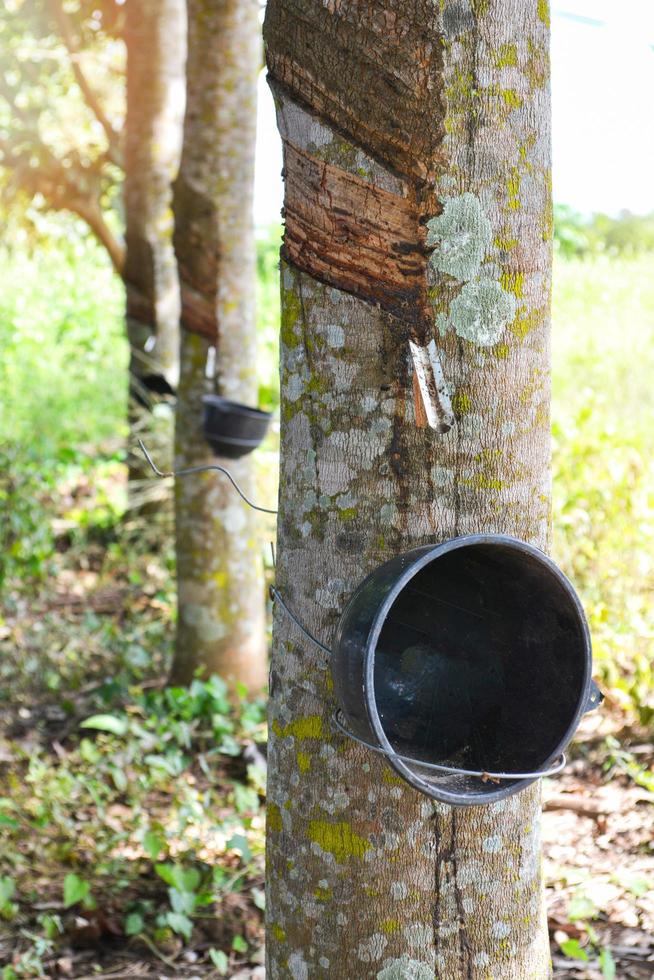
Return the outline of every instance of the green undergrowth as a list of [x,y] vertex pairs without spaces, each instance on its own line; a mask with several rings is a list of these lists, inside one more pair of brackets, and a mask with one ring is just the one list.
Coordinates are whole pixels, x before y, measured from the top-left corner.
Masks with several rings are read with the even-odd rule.
[[[62,950],[94,942],[99,950],[125,947],[134,958],[154,950],[168,976],[184,950],[197,951],[197,972],[224,975],[260,957],[263,867],[262,705],[230,706],[220,679],[197,680],[189,689],[161,688],[171,657],[175,622],[173,537],[170,508],[146,519],[126,514],[124,439],[126,349],[122,332],[122,290],[94,245],[80,251],[78,245],[35,256],[9,255],[0,274],[0,379],[3,407],[0,419],[0,669],[0,963],[7,963],[3,979],[46,976]],[[553,440],[554,456],[554,554],[578,588],[590,617],[598,676],[621,723],[620,739],[605,742],[605,780],[618,776],[652,793],[652,775],[628,748],[653,721],[651,647],[654,630],[654,442],[654,256],[645,254],[630,259],[556,260],[554,281]],[[260,239],[258,252],[261,403],[277,409],[278,236],[278,228]],[[273,505],[277,455],[274,430],[258,456],[258,500]]]
[[654,254],[620,261],[607,259],[559,261],[555,264],[553,324],[554,553],[579,589],[590,620],[597,671],[629,718],[649,726],[654,719],[654,679],[651,654],[654,629],[654,390],[651,380],[654,376]]
[[46,975],[44,959],[63,943],[84,944],[85,936],[131,944],[134,954],[152,944],[169,957],[187,944],[203,945],[202,959],[217,968],[251,960],[261,945],[261,911],[263,907],[263,800],[265,773],[256,743],[264,738],[263,704],[243,700],[237,710],[230,705],[225,683],[215,676],[187,687],[145,691],[134,685],[120,709],[100,710],[79,722],[72,737],[54,753],[44,745],[13,742],[3,753],[3,795],[0,799],[0,918],[13,925],[19,936],[39,938],[42,955],[35,969],[35,942],[20,942],[4,978]]

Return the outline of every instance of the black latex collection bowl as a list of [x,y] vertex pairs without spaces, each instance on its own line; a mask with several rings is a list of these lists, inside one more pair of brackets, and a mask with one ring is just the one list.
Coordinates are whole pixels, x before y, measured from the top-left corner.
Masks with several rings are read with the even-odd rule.
[[205,438],[218,457],[239,458],[251,452],[259,446],[266,434],[271,418],[271,413],[223,398],[217,395],[207,395],[203,397],[204,413],[203,425]]
[[335,693],[350,732],[366,743],[414,760],[389,759],[401,776],[426,795],[454,806],[496,802],[527,786],[534,779],[507,779],[499,783],[455,774],[427,775],[415,760],[472,770],[534,773],[552,765],[571,739],[583,713],[598,706],[601,695],[591,680],[592,654],[587,622],[578,598],[567,578],[545,554],[524,542],[501,535],[467,535],[436,545],[427,545],[398,556],[375,569],[353,593],[341,617],[334,640],[331,667]]

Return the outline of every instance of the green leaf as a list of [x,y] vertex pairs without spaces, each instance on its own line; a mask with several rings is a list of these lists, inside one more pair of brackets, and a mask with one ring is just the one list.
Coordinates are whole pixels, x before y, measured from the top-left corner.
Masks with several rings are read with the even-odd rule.
[[610,950],[609,948],[603,948],[600,952],[599,957],[600,968],[601,968],[603,977],[607,980],[615,980],[616,974],[616,965]]
[[568,919],[573,922],[583,919],[593,918],[597,913],[597,907],[590,897],[586,894],[582,892],[574,895],[571,900],[568,909]]
[[177,870],[173,864],[167,863],[157,863],[154,868],[157,875],[167,884],[174,887],[176,883],[176,877],[175,872]]
[[62,934],[64,930],[62,921],[59,915],[52,915],[45,913],[38,916],[37,920],[44,932],[46,939],[53,940]]
[[125,770],[114,765],[110,765],[109,769],[114,785],[118,791],[122,793],[126,791],[128,785],[128,781]]
[[234,834],[227,843],[227,848],[235,851],[240,854],[244,862],[250,861],[252,854],[247,839],[241,834]]
[[237,952],[242,953],[246,953],[248,949],[248,944],[244,938],[240,935],[235,935],[232,941],[232,948]]
[[73,873],[69,873],[64,880],[63,893],[64,907],[68,908],[88,898],[90,894],[90,887],[89,883]]
[[639,898],[644,896],[650,891],[651,883],[647,877],[640,875],[627,875],[619,873],[615,877],[621,886],[629,890],[635,897]]
[[169,897],[172,909],[176,913],[192,916],[196,907],[196,899],[194,893],[186,891],[181,891],[175,888],[169,888]]
[[174,912],[168,912],[165,918],[167,923],[173,931],[182,936],[188,941],[191,936],[193,925],[191,921],[186,915]]
[[148,830],[143,837],[143,845],[144,849],[152,861],[155,861],[158,856],[166,847],[166,840],[163,835],[153,830]]
[[224,951],[211,948],[207,952],[219,975],[223,976],[226,974],[229,967],[229,959]]
[[259,810],[259,795],[254,788],[237,783],[234,783],[234,801],[236,810],[240,815],[249,811],[256,812]]
[[252,888],[251,893],[255,906],[261,910],[261,911],[265,911],[265,892],[261,889],[256,888]]
[[89,764],[97,764],[102,757],[102,754],[94,743],[94,742],[87,738],[83,738],[80,742],[79,749],[82,759]]
[[13,896],[15,892],[15,882],[9,876],[0,876],[0,906],[6,905]]
[[120,736],[126,734],[128,727],[128,721],[126,717],[106,714],[99,714],[89,717],[80,723],[80,728],[90,729],[107,732]]
[[14,918],[18,910],[17,905],[11,901],[15,891],[15,883],[9,876],[0,876],[0,914],[5,920],[10,920]]
[[189,892],[195,892],[200,884],[201,878],[201,874],[197,868],[192,867],[182,872],[181,879],[183,889]]
[[588,961],[588,953],[581,947],[578,939],[569,939],[560,944],[560,950],[568,957],[584,961]]
[[140,934],[144,928],[144,920],[141,914],[137,912],[130,912],[125,919],[125,934],[128,936],[132,936]]

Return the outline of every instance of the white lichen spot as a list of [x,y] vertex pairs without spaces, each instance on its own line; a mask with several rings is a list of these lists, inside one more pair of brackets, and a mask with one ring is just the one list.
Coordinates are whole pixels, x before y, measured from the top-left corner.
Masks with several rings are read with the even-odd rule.
[[288,958],[288,969],[293,980],[308,980],[309,974],[307,964],[301,952],[299,951],[294,951]]
[[366,413],[366,414],[372,412],[376,408],[378,403],[376,398],[370,395],[366,395],[361,399],[360,404],[362,411]]
[[485,838],[482,843],[483,850],[487,853],[491,854],[499,852],[502,848],[502,838],[498,835],[493,835]]
[[499,939],[505,939],[511,931],[509,923],[498,921],[491,926],[491,933],[494,938]]
[[304,390],[304,383],[300,375],[295,373],[288,376],[284,389],[285,396],[289,401],[294,402],[301,396]]
[[380,510],[380,517],[384,524],[390,524],[393,520],[397,512],[397,508],[396,505],[389,503],[385,503]]
[[438,465],[432,468],[432,480],[435,487],[442,488],[454,485],[454,471]]
[[406,954],[399,958],[387,961],[384,965],[383,969],[377,974],[376,980],[434,980],[434,971],[426,964],[410,958]]
[[226,508],[220,512],[220,517],[225,527],[234,532],[242,531],[247,526],[247,517],[243,507],[235,504]]
[[483,951],[474,955],[473,964],[476,966],[488,966],[490,962],[490,958],[488,954]]
[[289,266],[285,265],[282,265],[283,271],[283,285],[286,290],[290,290],[294,287],[295,283],[295,278]]
[[[189,625],[194,629],[204,642],[215,643],[222,639],[226,634],[226,626],[222,623],[215,620],[212,611],[202,605],[191,602],[180,602],[180,614],[185,624]],[[182,587],[179,592],[183,597],[184,591]]]
[[391,896],[393,900],[398,901],[406,899],[409,893],[408,887],[405,882],[392,882],[390,890]]
[[449,326],[449,322],[448,317],[442,312],[437,314],[435,321],[436,328],[439,336],[444,337],[446,334]]
[[323,969],[327,969],[330,965],[330,960],[326,957],[322,956],[319,960],[319,964]]
[[317,842],[311,842],[310,849],[315,856],[321,858],[325,864],[335,867],[336,865],[336,861],[334,855],[328,851],[324,851]]
[[461,903],[463,910],[466,914],[470,914],[474,912],[477,906],[477,903],[475,899],[468,897],[463,898]]
[[375,962],[381,958],[384,950],[388,943],[387,937],[380,933],[375,933],[366,940],[359,943],[357,954],[359,959],[363,962]]
[[451,304],[450,313],[453,326],[458,336],[482,347],[489,347],[498,342],[505,328],[514,318],[517,306],[515,296],[504,290],[499,282],[487,280],[482,280],[466,284]]
[[412,846],[416,845],[418,836],[422,829],[423,825],[421,820],[417,820],[410,824],[406,832],[407,841]]
[[467,437],[475,436],[486,430],[488,425],[488,419],[480,414],[474,413],[466,413],[460,421],[460,432]]
[[350,799],[347,793],[342,789],[336,789],[328,788],[327,793],[328,799],[324,799],[320,801],[320,807],[330,814],[334,814],[344,810],[349,806]]
[[483,879],[483,868],[480,863],[473,861],[468,861],[459,865],[457,877],[459,886],[474,885],[479,884]]
[[338,349],[343,347],[345,339],[345,334],[343,328],[337,324],[329,324],[326,328],[326,339],[327,343],[330,347]]
[[432,942],[433,938],[431,927],[419,922],[415,922],[408,926],[403,930],[404,937],[409,947],[423,948]]
[[440,215],[429,220],[428,224],[427,245],[435,248],[429,261],[436,270],[446,273],[463,282],[467,282],[477,275],[486,252],[491,242],[492,232],[490,223],[484,212],[480,201],[474,194],[467,192],[460,196],[446,199],[444,203],[443,211]]

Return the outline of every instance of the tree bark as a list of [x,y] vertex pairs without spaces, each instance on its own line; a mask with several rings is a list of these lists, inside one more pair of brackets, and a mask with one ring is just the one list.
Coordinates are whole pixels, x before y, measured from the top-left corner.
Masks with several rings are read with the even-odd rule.
[[[189,0],[189,51],[187,69],[187,104],[182,161],[174,192],[175,240],[182,294],[181,368],[176,427],[176,466],[196,465],[214,461],[202,434],[202,394],[212,390],[230,399],[255,406],[258,399],[254,308],[255,254],[252,212],[256,110],[256,83],[261,61],[261,47],[257,0],[220,0],[214,3]],[[237,497],[225,478],[214,473],[176,482],[178,596],[179,606],[177,641],[172,677],[176,682],[187,682],[200,667],[258,691],[264,686],[267,673],[262,566],[256,518]],[[250,498],[255,497],[252,457],[223,461]],[[215,348],[215,378],[204,377],[209,348]]]
[[179,285],[172,241],[172,186],[180,161],[185,88],[186,16],[184,0],[127,0],[125,35],[127,50],[127,111],[125,127],[125,170],[124,193],[126,232],[126,258],[123,274],[127,295],[127,329],[132,353],[130,369],[137,385],[139,380],[149,376],[163,377],[173,390],[179,377]]
[[[285,238],[282,252],[281,457],[277,587],[305,625],[328,646],[347,597],[373,567],[408,548],[472,532],[502,532],[546,548],[549,526],[549,310],[551,230],[547,3],[512,0],[268,0],[265,30],[267,59],[285,153]],[[540,854],[540,791],[537,783],[500,804],[455,810],[417,794],[374,754],[339,735],[331,720],[335,708],[327,660],[276,606],[269,721],[267,952],[270,979],[427,978],[546,978],[550,971]],[[434,337],[455,422],[443,433],[427,426],[414,396],[409,341]]]

